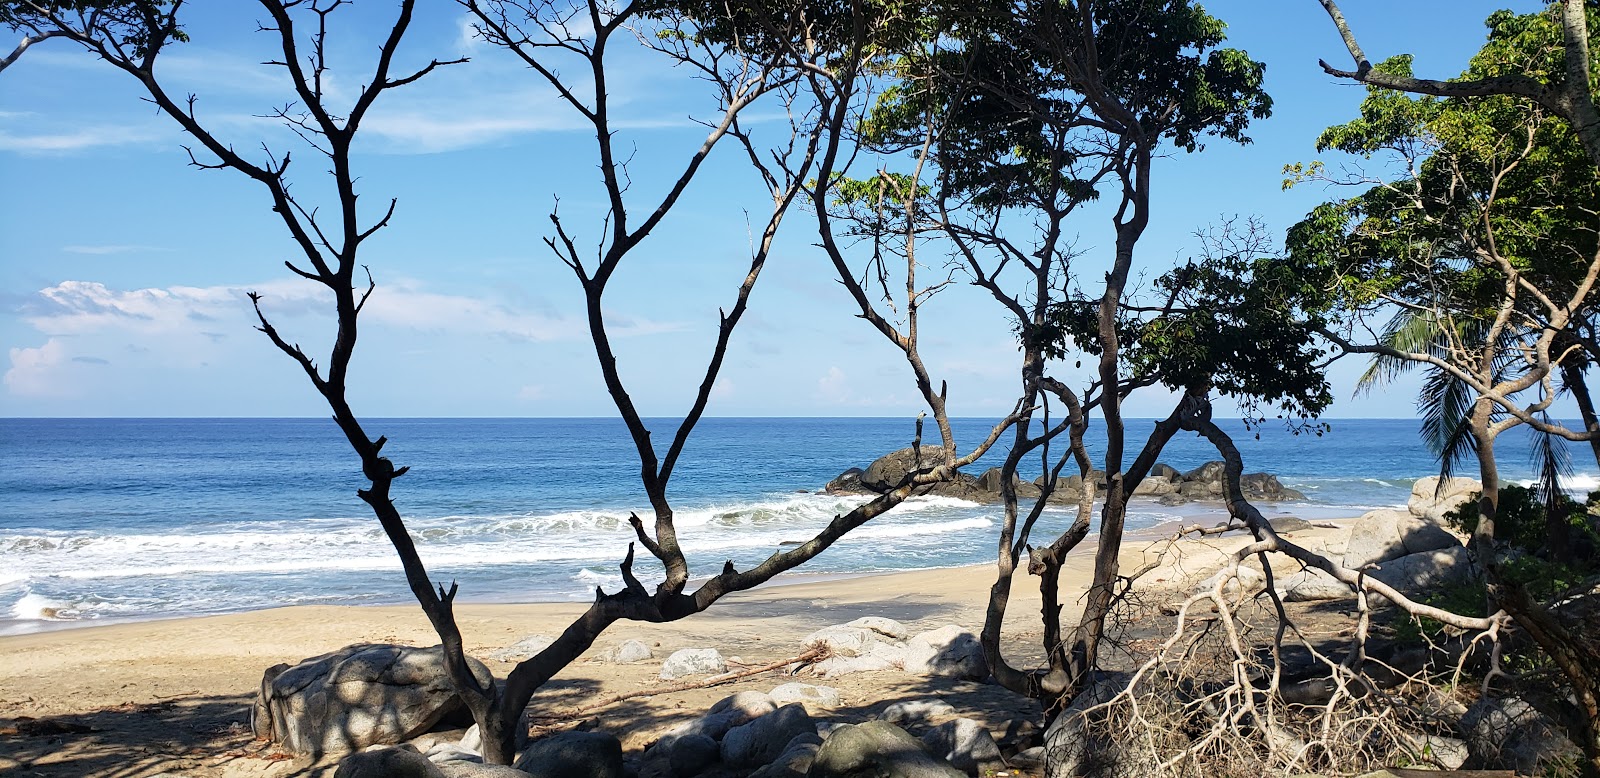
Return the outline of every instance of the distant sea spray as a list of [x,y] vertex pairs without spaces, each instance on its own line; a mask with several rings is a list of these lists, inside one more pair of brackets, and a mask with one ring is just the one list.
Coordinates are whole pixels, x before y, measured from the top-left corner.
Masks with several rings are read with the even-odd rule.
[[[396,556],[354,492],[364,484],[331,421],[311,419],[0,419],[0,634],[118,620],[208,614],[299,604],[397,603],[410,601]],[[413,472],[396,483],[394,495],[434,579],[461,581],[463,599],[482,601],[559,601],[591,598],[595,586],[619,586],[617,564],[633,537],[628,514],[650,515],[637,481],[637,463],[621,423],[607,419],[391,419],[369,423],[392,440],[386,452]],[[743,569],[816,531],[866,498],[820,494],[820,486],[843,470],[910,443],[912,423],[901,419],[712,419],[704,420],[689,443],[671,491],[683,544],[697,574],[713,574],[728,559]],[[1268,471],[1308,496],[1308,503],[1269,506],[1270,512],[1311,518],[1349,515],[1405,502],[1414,479],[1437,471],[1408,420],[1335,420],[1332,432],[1318,439],[1265,428],[1259,441],[1240,427],[1234,429],[1249,469]],[[799,573],[856,574],[991,562],[1001,507],[938,497],[917,498],[850,534]],[[1134,530],[1177,521],[1220,521],[1219,505],[1165,506],[1137,499],[1129,517]],[[1216,457],[1200,439],[1174,438],[1162,460],[1184,470]],[[1037,531],[1042,536],[1065,529],[1074,511],[1052,506]],[[988,421],[957,420],[958,440],[978,441]],[[1004,456],[999,450],[967,469],[976,476]],[[1141,435],[1153,422],[1135,421],[1130,432]]]

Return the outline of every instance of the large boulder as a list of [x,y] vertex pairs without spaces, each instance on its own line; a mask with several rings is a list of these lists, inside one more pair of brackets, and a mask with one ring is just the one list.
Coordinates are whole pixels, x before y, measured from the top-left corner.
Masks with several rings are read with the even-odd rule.
[[1222,484],[1226,466],[1223,461],[1210,461],[1190,471],[1183,473],[1182,479],[1185,482]]
[[1276,577],[1275,581],[1280,597],[1289,602],[1308,602],[1346,599],[1353,595],[1352,588],[1320,570],[1313,568],[1307,568],[1299,572]]
[[352,754],[340,761],[333,778],[445,778],[445,774],[429,760],[413,748],[381,748]]
[[846,470],[830,481],[824,487],[824,491],[829,494],[862,494],[868,491],[861,482],[861,477],[864,471],[856,466]]
[[1154,476],[1150,476],[1143,479],[1134,489],[1133,495],[1140,496],[1158,497],[1174,493],[1178,488],[1177,484],[1168,479]]
[[670,749],[673,738],[691,735],[701,735],[720,741],[730,729],[740,726],[777,710],[778,706],[772,697],[764,693],[752,691],[743,691],[725,698],[712,705],[704,715],[675,727],[662,737],[653,748]]
[[1412,595],[1426,593],[1438,586],[1455,583],[1469,578],[1472,570],[1472,561],[1465,547],[1457,545],[1450,548],[1413,554],[1386,561],[1370,573],[1371,577]]
[[600,654],[597,658],[600,661],[622,664],[639,662],[655,658],[653,649],[641,640],[631,639],[622,642]]
[[539,634],[533,634],[525,637],[511,645],[488,654],[488,658],[498,661],[516,663],[526,660],[536,655],[553,643],[554,639],[548,636]]
[[1437,475],[1419,479],[1414,483],[1407,507],[1412,515],[1438,523],[1444,523],[1444,515],[1457,509],[1463,504],[1472,500],[1481,489],[1481,483],[1473,478],[1453,477],[1441,480]]
[[681,649],[670,655],[663,663],[659,676],[663,680],[670,680],[697,675],[717,675],[727,672],[726,661],[717,649],[706,648],[702,649]]
[[806,778],[823,739],[814,733],[804,733],[793,738],[784,748],[778,757],[769,764],[750,774],[749,778]]
[[[292,665],[282,664],[266,670],[253,711],[252,726],[257,737],[271,740],[296,753],[318,757],[356,751],[370,745],[400,743],[421,734],[461,707],[444,665],[441,647],[422,648],[387,644],[357,644]],[[468,657],[468,664],[479,683],[487,686],[494,681],[484,664]]]
[[831,687],[814,685],[796,682],[791,682],[775,687],[768,693],[774,704],[781,705],[798,702],[820,709],[831,709],[840,707],[842,703],[841,695],[837,689]]
[[879,720],[857,725],[846,725],[835,728],[817,751],[808,774],[812,778],[965,778],[965,774],[927,752],[918,740],[894,725]]
[[1351,527],[1350,540],[1343,558],[1343,567],[1359,569],[1368,564],[1378,563],[1408,555],[1461,546],[1460,541],[1452,534],[1434,522],[1416,518],[1406,511],[1391,509],[1379,509],[1363,514]]
[[1481,764],[1512,768],[1522,775],[1544,775],[1544,767],[1566,762],[1576,762],[1582,754],[1571,741],[1562,735],[1556,723],[1522,699],[1514,697],[1500,698],[1484,697],[1473,705],[1462,718],[1459,725],[1473,759]]
[[[987,501],[999,501],[1002,486],[1001,467],[992,467],[979,476],[975,483],[976,488],[980,490]],[[1030,498],[1037,497],[1040,493],[1038,486],[1031,482],[1023,480],[1013,472],[1012,484],[1019,498]]]
[[834,625],[825,627],[810,634],[802,641],[802,645],[809,646],[820,644],[827,647],[834,656],[851,657],[865,656],[872,652],[873,648],[884,643],[884,635],[870,628],[844,625]]
[[958,718],[938,724],[922,736],[924,747],[934,755],[942,758],[958,769],[971,774],[980,774],[992,768],[1003,768],[1004,764],[999,746],[989,731],[977,721],[965,718]]
[[916,469],[920,459],[920,464],[923,470],[944,462],[944,451],[942,447],[925,445],[918,451],[909,447],[889,453],[872,462],[860,477],[861,484],[869,490],[880,493],[887,492],[899,485],[909,473]]
[[911,728],[921,728],[932,726],[935,720],[955,715],[955,708],[947,702],[941,699],[934,698],[923,700],[909,700],[890,704],[878,717],[889,723]]
[[947,626],[913,636],[906,642],[903,668],[908,672],[919,675],[983,680],[989,676],[989,670],[977,635],[956,625]]
[[490,765],[468,762],[452,761],[436,764],[440,771],[446,778],[531,778],[529,773],[508,766],[498,765]]
[[531,742],[516,759],[514,767],[530,774],[536,778],[621,778],[625,775],[620,741],[608,733],[591,731],[566,731]]
[[1048,778],[1075,778],[1083,773],[1091,760],[1106,759],[1114,764],[1120,762],[1122,755],[1116,743],[1107,741],[1093,733],[1088,726],[1085,714],[1089,709],[1109,701],[1123,689],[1127,679],[1119,674],[1107,674],[1097,679],[1075,697],[1050,725],[1044,736],[1045,764],[1044,775]]
[[773,712],[729,730],[721,740],[721,756],[724,763],[735,768],[751,768],[765,765],[774,761],[794,738],[806,734],[814,734],[816,725],[801,703],[791,703]]
[[1297,500],[1305,500],[1305,495],[1295,490],[1286,488],[1275,476],[1265,473],[1243,474],[1240,479],[1241,490],[1247,499],[1259,501],[1274,502]]
[[885,617],[871,616],[864,616],[848,622],[845,626],[869,629],[879,634],[894,640],[904,640],[911,634],[907,628],[899,622]]

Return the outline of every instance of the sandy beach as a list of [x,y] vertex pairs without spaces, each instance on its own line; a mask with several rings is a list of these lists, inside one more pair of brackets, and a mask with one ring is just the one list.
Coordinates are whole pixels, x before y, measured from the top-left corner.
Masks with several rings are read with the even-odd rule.
[[[251,737],[248,711],[265,668],[363,642],[433,645],[438,640],[416,606],[313,606],[275,609],[219,616],[110,625],[0,638],[0,773],[22,776],[149,776],[320,775],[323,769],[289,758]],[[618,664],[579,660],[533,697],[533,709],[563,709],[597,695],[662,688],[658,660],[681,648],[715,647],[732,660],[756,667],[798,654],[811,631],[864,616],[888,616],[917,631],[953,624],[979,631],[995,569],[988,565],[843,579],[807,580],[802,573],[782,584],[729,596],[703,614],[671,624],[618,623],[598,640],[592,655],[631,638],[651,644],[658,661]],[[767,672],[717,687],[641,697],[584,714],[585,720],[620,737],[628,753],[636,754],[666,729],[738,690],[765,690],[794,679],[838,688],[844,704],[821,714],[841,721],[864,721],[895,701],[940,697],[999,733],[1017,719],[1037,719],[1037,706],[996,686],[881,670],[822,680]],[[480,658],[531,634],[557,635],[584,607],[574,604],[459,605],[458,618],[470,653]],[[1145,539],[1125,544],[1123,570],[1135,569],[1167,550],[1166,564],[1145,578],[1146,586],[1169,586],[1214,567],[1221,554],[1245,540],[1237,535],[1181,541],[1175,557],[1165,543]],[[1013,588],[1006,634],[1011,663],[1024,667],[1039,661],[1038,594],[1034,580],[1021,574]],[[1080,593],[1092,572],[1087,542],[1063,569],[1062,591]],[[1296,534],[1301,543],[1334,536],[1332,528]],[[510,669],[506,662],[486,661],[498,675]]]

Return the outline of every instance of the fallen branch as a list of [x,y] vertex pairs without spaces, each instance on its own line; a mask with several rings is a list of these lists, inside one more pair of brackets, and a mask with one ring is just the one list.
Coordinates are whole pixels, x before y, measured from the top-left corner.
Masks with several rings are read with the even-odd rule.
[[567,720],[581,718],[586,714],[626,700],[716,686],[765,672],[784,668],[796,664],[814,663],[828,657],[832,652],[825,646],[819,644],[796,656],[763,665],[708,677],[695,681],[607,696],[587,705],[546,713],[531,713],[530,718],[545,720]]

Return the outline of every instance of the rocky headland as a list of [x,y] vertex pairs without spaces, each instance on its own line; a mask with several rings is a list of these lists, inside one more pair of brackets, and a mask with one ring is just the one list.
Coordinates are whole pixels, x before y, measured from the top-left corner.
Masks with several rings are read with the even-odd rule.
[[[1224,462],[1212,461],[1185,472],[1166,464],[1157,464],[1133,491],[1133,496],[1147,498],[1169,506],[1195,502],[1221,502],[1225,491],[1223,482]],[[855,466],[846,470],[825,485],[824,490],[831,494],[882,494],[896,487],[908,474],[919,468],[926,468],[942,459],[943,451],[938,447],[924,445],[919,452],[910,447],[889,453],[875,460],[864,469]],[[978,476],[958,472],[951,480],[922,487],[917,494],[943,496],[985,503],[1001,502],[1001,469],[993,466]],[[1283,486],[1276,476],[1265,473],[1252,473],[1241,476],[1241,486],[1247,499],[1264,502],[1303,501],[1305,494]],[[1081,498],[1086,480],[1095,483],[1096,494],[1104,494],[1107,484],[1106,472],[1092,469],[1086,478],[1078,473],[1060,475],[1049,495],[1049,502],[1075,505]],[[1019,499],[1033,499],[1045,492],[1046,478],[1041,476],[1032,481],[1013,478]]]

